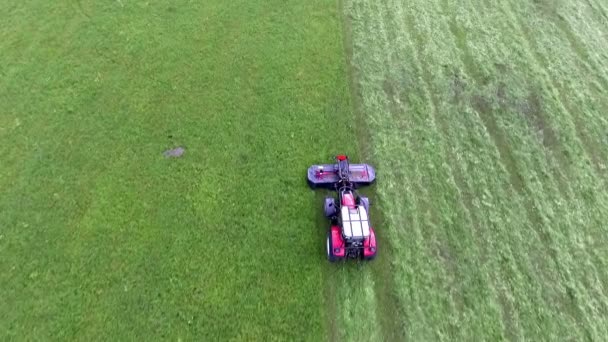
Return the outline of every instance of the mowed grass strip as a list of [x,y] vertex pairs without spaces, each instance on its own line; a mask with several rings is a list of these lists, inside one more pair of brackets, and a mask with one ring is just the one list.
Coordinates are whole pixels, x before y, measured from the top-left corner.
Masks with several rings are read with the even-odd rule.
[[[198,2],[178,1],[160,3],[143,1],[7,2],[0,5],[0,144],[0,287],[3,293],[0,326],[2,339],[41,340],[91,339],[184,340],[322,340],[332,327],[326,309],[325,221],[321,216],[322,201],[305,186],[305,170],[310,164],[325,161],[337,152],[354,153],[352,128],[338,7],[334,1],[213,1]],[[179,159],[165,159],[162,152],[182,145],[187,152]]]
[[[433,1],[389,1],[345,0],[345,10],[351,30],[353,51],[351,65],[362,111],[371,132],[371,157],[383,174],[377,188],[377,206],[382,209],[385,235],[380,242],[391,246],[390,278],[377,278],[365,285],[376,292],[376,298],[397,299],[399,310],[375,310],[379,322],[383,314],[394,317],[393,331],[381,331],[386,339],[403,340],[540,340],[599,340],[608,334],[608,283],[605,223],[608,216],[608,194],[604,191],[606,182],[606,127],[606,81],[605,6],[601,2]],[[370,338],[378,322],[366,320]],[[352,284],[353,291],[365,292],[360,282]],[[361,313],[376,309],[371,306],[358,308]]]

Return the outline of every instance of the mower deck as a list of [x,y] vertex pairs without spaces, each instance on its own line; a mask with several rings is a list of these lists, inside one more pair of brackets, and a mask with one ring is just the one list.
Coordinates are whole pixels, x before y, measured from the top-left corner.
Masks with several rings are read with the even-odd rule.
[[[320,164],[309,167],[308,172],[308,181],[310,186],[314,188],[326,188],[333,189],[340,180],[339,169],[339,164]],[[371,166],[367,164],[349,164],[348,168],[349,172],[349,181],[355,185],[368,186],[374,183],[375,179],[375,169]]]

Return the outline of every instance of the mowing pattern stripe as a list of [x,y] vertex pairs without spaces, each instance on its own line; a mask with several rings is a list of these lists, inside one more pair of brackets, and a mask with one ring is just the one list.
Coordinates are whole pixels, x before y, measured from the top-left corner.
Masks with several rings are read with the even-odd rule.
[[[505,339],[597,340],[608,334],[608,283],[606,239],[603,222],[608,218],[608,193],[602,191],[608,179],[606,145],[608,141],[607,103],[608,29],[605,4],[595,1],[553,2],[542,0],[531,2],[480,0],[453,1],[449,0],[389,0],[381,2],[366,0],[347,0],[344,8],[352,33],[352,67],[362,111],[371,135],[371,157],[383,176],[377,187],[377,201],[384,218],[384,244],[390,244],[392,277],[364,284],[385,291],[387,283],[399,303],[398,332],[382,332],[384,339],[438,340]],[[376,310],[376,319],[382,319],[382,311]]]

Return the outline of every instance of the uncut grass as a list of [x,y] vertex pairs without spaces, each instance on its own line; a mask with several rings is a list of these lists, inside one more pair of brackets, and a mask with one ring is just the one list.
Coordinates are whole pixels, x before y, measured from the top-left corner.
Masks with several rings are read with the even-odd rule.
[[602,223],[608,216],[608,197],[602,189],[605,182],[605,151],[598,148],[605,139],[604,99],[598,95],[606,91],[605,47],[596,41],[606,40],[599,32],[607,27],[598,15],[588,17],[584,26],[578,13],[596,14],[600,7],[577,2],[523,4],[512,2],[389,1],[384,3],[355,0],[347,2],[346,11],[350,17],[354,49],[352,64],[372,137],[374,161],[383,174],[378,191],[391,250],[393,279],[387,279],[399,296],[401,334],[414,340],[527,339],[600,339],[605,336],[608,310],[605,242]]
[[[319,201],[303,182],[307,165],[330,158],[337,144],[342,152],[351,153],[348,92],[337,11],[334,1],[279,2],[225,1],[154,3],[120,1],[109,3],[53,3],[38,1],[2,5],[0,50],[0,147],[3,161],[0,167],[0,286],[5,297],[0,307],[0,330],[4,339],[86,339],[106,336],[111,339],[302,339],[319,340],[329,334],[325,298],[324,226],[319,228]],[[163,150],[182,145],[187,151],[181,159],[163,159]]]

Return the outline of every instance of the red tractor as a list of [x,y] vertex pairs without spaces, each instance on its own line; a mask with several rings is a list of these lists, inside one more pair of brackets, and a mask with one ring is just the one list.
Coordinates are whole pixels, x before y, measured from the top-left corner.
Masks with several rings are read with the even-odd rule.
[[338,198],[326,197],[324,207],[325,216],[331,221],[330,229],[327,234],[326,249],[327,257],[330,262],[346,259],[358,259],[371,260],[376,256],[377,250],[376,237],[369,218],[369,207],[370,203],[368,197],[360,196],[356,191],[357,187],[374,184],[375,178],[375,169],[368,164],[350,164],[346,155],[337,155],[335,164],[312,165],[308,171],[308,181],[312,188],[324,187],[337,191]]

